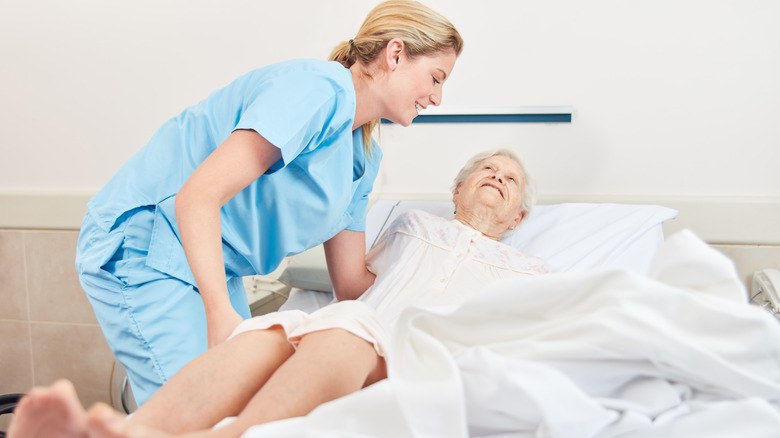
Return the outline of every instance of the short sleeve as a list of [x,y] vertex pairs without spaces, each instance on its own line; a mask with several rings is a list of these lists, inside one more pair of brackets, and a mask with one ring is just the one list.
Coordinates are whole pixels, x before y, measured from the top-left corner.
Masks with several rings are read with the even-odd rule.
[[315,149],[332,134],[339,131],[345,124],[351,125],[355,110],[354,91],[346,88],[352,86],[350,72],[339,65],[332,64],[320,69],[312,64],[310,67],[284,68],[280,67],[275,73],[255,84],[247,91],[249,95],[236,125],[235,129],[248,129],[256,131],[272,144],[281,150],[282,158],[270,171],[275,171],[289,163],[301,153]]

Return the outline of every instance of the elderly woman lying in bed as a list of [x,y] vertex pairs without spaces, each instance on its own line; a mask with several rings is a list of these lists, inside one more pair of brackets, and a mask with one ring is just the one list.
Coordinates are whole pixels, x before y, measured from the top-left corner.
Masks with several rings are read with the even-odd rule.
[[[149,437],[173,435],[235,437],[257,424],[304,415],[320,404],[344,396],[387,377],[385,360],[392,360],[387,334],[403,309],[409,306],[448,306],[460,304],[486,284],[497,279],[546,273],[546,263],[498,242],[504,232],[519,225],[532,206],[529,180],[521,162],[509,151],[501,150],[477,155],[468,162],[455,179],[452,198],[456,207],[455,220],[447,220],[419,211],[408,212],[397,219],[367,256],[368,266],[376,275],[375,283],[359,300],[335,302],[310,314],[295,310],[274,313],[244,321],[226,342],[211,349],[187,365],[128,419],[105,405],[97,405],[85,413],[68,381],[60,381],[49,387],[34,389],[18,406],[9,437]],[[234,416],[234,422],[212,429],[221,419]]]

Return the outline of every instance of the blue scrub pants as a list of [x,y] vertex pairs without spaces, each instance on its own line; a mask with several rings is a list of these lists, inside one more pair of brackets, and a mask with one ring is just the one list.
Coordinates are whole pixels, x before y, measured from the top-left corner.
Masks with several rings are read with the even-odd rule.
[[[136,402],[139,406],[185,364],[207,349],[207,333],[204,306],[198,291],[193,285],[146,266],[145,261],[149,246],[154,218],[154,205],[133,210],[122,216],[111,231],[106,232],[96,225],[89,213],[83,221],[77,247],[76,266],[82,286],[86,292],[110,348],[126,369]],[[250,313],[242,278],[237,276],[228,276],[227,284],[232,305],[244,319],[249,319]]]

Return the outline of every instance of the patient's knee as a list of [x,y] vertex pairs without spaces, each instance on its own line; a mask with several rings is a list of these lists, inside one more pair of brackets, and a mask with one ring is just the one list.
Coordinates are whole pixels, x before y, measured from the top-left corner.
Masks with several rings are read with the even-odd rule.
[[354,375],[362,375],[366,378],[362,385],[364,387],[386,378],[386,368],[384,358],[378,354],[372,343],[342,328],[332,328],[309,333],[301,337],[298,347],[298,351],[304,354],[315,356],[316,361],[333,361],[332,367],[344,370]]
[[336,348],[341,351],[350,350],[358,352],[368,346],[373,351],[372,344],[360,337],[342,328],[329,328],[308,333],[301,336],[299,343],[299,348],[305,346],[308,348],[315,346],[322,348]]
[[295,349],[288,339],[286,332],[280,325],[275,325],[266,329],[249,331],[236,335],[236,338],[241,337],[249,344],[254,344],[266,350],[272,348],[280,354],[289,357],[295,352]]

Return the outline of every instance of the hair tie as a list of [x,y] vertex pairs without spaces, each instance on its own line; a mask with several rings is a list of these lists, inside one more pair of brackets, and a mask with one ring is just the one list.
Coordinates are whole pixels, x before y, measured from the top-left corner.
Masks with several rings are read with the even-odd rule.
[[352,39],[350,39],[349,42],[351,49],[354,50],[355,48],[354,40]]

